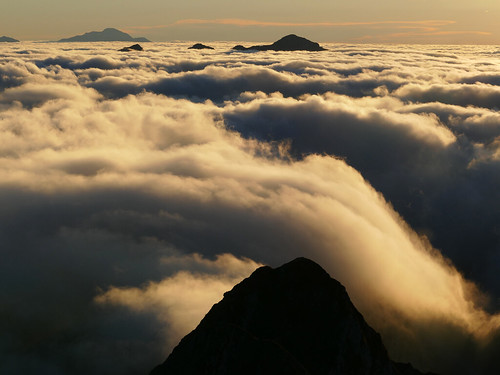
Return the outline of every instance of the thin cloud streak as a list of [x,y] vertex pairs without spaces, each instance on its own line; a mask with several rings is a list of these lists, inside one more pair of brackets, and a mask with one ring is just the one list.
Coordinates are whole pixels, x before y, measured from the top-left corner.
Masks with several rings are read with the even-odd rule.
[[301,22],[282,22],[264,21],[240,19],[217,19],[213,20],[193,19],[183,19],[175,22],[173,25],[193,24],[216,24],[242,26],[284,26],[282,27],[294,26],[301,27],[301,26],[324,27],[342,27],[365,26],[396,25],[396,26],[422,28],[442,26],[453,24],[455,23],[454,21],[444,20],[433,20],[411,21],[386,21],[364,22],[309,22],[305,23]]
[[[386,42],[419,40],[421,42],[426,40],[431,41],[433,37],[443,37],[464,36],[484,38],[492,36],[493,32],[478,30],[460,30],[460,25],[454,20],[383,21],[360,22],[356,21],[348,22],[298,22],[264,21],[247,19],[231,18],[223,19],[184,19],[178,20],[170,24],[147,26],[130,26],[125,29],[129,32],[134,32],[140,30],[149,31],[190,26],[201,26],[249,28],[253,27],[258,28],[306,28],[310,30],[325,28],[339,29],[343,29],[352,31],[357,29],[356,33],[365,32],[372,29],[374,33],[358,36],[354,34],[348,40],[360,42],[365,42],[369,41],[378,42]],[[456,30],[448,30],[452,25]],[[401,32],[398,30],[409,30],[406,32]]]
[[396,28],[419,29],[423,31],[431,31],[435,30],[439,27],[455,24],[457,22],[450,20],[432,20],[410,21],[395,21],[349,22],[288,22],[266,21],[239,19],[182,19],[170,24],[146,26],[129,26],[123,29],[129,32],[137,30],[151,30],[168,28],[183,25],[227,25],[243,27],[253,26],[262,27],[328,27],[337,28],[362,26],[372,28]]
[[377,38],[398,37],[408,37],[421,36],[428,37],[432,36],[455,35],[470,35],[487,36],[493,34],[489,32],[475,31],[431,31],[418,33],[413,32],[403,33],[396,33],[377,36]]

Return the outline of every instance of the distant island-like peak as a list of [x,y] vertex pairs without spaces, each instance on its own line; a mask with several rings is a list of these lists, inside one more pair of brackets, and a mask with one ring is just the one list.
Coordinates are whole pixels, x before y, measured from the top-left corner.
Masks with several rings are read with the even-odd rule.
[[215,48],[199,43],[197,43],[187,49],[200,49],[198,50],[205,49],[209,49],[213,50]]
[[10,43],[14,42],[18,42],[20,41],[13,38],[5,36],[1,36],[0,38],[0,42],[8,42]]
[[142,46],[138,44],[135,44],[128,47],[125,47],[119,50],[121,52],[138,51],[143,51],[143,47]]
[[249,49],[247,48],[242,45],[237,45],[235,46],[231,49],[238,51],[243,51]]
[[266,51],[270,50],[275,51],[322,51],[326,50],[317,43],[296,35],[294,34],[290,34],[283,37],[277,41],[269,45],[257,45],[249,47],[245,47],[241,45],[238,45],[232,48],[234,50],[249,50]]
[[88,32],[84,34],[58,40],[58,42],[88,42],[111,41],[119,41],[142,42],[150,42],[149,40],[143,37],[135,38],[126,33],[114,28],[107,28],[102,31],[94,31]]

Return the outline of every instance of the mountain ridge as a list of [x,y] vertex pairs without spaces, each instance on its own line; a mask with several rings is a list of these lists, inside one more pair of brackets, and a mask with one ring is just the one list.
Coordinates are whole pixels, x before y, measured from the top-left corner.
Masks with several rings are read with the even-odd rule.
[[1,36],[0,38],[0,42],[6,42],[11,43],[16,42],[20,42],[19,40],[6,36]]
[[390,360],[379,334],[370,327],[351,302],[344,287],[317,264],[307,258],[298,258],[275,269],[265,266],[258,269],[249,277],[224,294],[224,298],[212,307],[195,330],[185,336],[164,362],[151,371],[150,375],[239,374],[308,374],[419,375],[423,374],[410,365],[397,363]]
[[267,51],[271,50],[274,51],[325,51],[326,49],[320,46],[318,42],[313,42],[303,37],[298,36],[294,34],[290,34],[285,36],[271,44],[267,45],[256,45],[249,47],[245,47],[239,44],[232,49],[242,51],[246,50]]
[[147,38],[141,37],[135,38],[126,33],[114,28],[107,28],[101,31],[92,31],[82,34],[67,38],[60,39],[56,42],[88,42],[111,41],[119,41],[142,42],[151,42]]
[[189,49],[197,49],[199,50],[204,49],[208,49],[213,50],[214,48],[210,46],[201,43],[197,43],[188,48]]

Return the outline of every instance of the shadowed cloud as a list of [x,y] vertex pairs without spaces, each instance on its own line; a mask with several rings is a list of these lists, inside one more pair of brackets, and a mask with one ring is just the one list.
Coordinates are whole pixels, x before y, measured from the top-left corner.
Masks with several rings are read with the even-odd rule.
[[242,54],[228,52],[234,43],[214,43],[216,51],[205,55],[187,48],[193,43],[153,44],[139,54],[122,54],[116,50],[124,45],[110,43],[86,49],[27,44],[25,54],[6,47],[0,75],[0,217],[2,304],[0,311],[2,373],[83,374],[98,370],[102,374],[142,374],[160,361],[176,341],[195,326],[206,311],[229,288],[262,264],[278,265],[298,256],[309,256],[345,285],[357,308],[381,334],[393,358],[412,362],[416,367],[445,374],[498,373],[498,291],[499,151],[495,85],[497,56],[477,48],[342,45],[312,56],[306,52]]

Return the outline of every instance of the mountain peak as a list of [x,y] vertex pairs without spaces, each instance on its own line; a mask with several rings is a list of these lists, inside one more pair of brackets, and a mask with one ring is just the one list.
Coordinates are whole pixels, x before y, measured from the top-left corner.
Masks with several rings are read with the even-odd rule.
[[322,275],[327,277],[331,279],[327,272],[317,263],[307,258],[303,257],[299,257],[277,268],[277,270],[281,270],[285,272],[289,272],[294,273],[298,272],[302,274],[307,273],[313,273],[316,275]]
[[60,39],[58,42],[87,42],[110,41],[122,41],[149,42],[149,40],[143,37],[135,38],[132,37],[128,34],[115,28],[106,28],[102,31],[93,31],[67,38]]
[[258,269],[249,277],[224,294],[223,300],[214,305],[195,330],[183,338],[164,363],[153,370],[152,375],[171,374],[278,374],[377,374],[384,375],[421,374],[410,366],[397,364],[390,360],[379,335],[367,324],[351,302],[343,286],[327,274],[317,263],[305,258],[298,258],[275,269],[265,266]]
[[197,43],[187,49],[197,49],[199,50],[204,49],[208,49],[213,50],[214,48],[210,46],[205,45],[201,43]]
[[11,43],[15,42],[19,42],[20,41],[13,38],[5,36],[1,36],[0,38],[0,42],[7,42]]
[[119,50],[121,52],[139,51],[143,51],[143,50],[142,46],[138,44],[135,44],[128,47],[124,47]]
[[269,45],[260,45],[252,46],[247,48],[239,45],[234,47],[233,49],[238,50],[251,50],[266,51],[270,50],[277,51],[324,51],[325,49],[318,44],[307,39],[294,34],[290,34],[283,37],[277,41]]
[[300,37],[295,34],[290,34],[283,37],[276,42],[274,43],[278,43],[280,42],[289,40],[292,41],[292,40],[295,41],[299,40],[302,41],[307,40],[306,38]]
[[313,42],[305,38],[298,36],[294,34],[290,34],[283,37],[277,41],[272,44],[276,50],[281,50],[288,51],[297,50],[320,51],[326,50],[315,42]]

